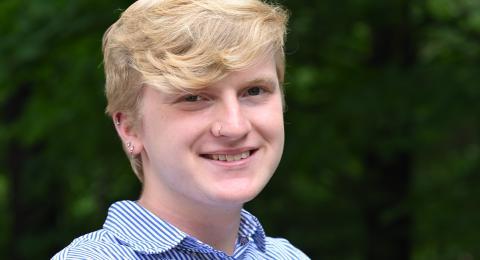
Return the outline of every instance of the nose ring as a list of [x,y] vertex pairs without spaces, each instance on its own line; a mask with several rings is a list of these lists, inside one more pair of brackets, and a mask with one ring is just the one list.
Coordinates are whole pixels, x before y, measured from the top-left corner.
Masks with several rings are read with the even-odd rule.
[[211,129],[212,134],[216,137],[218,137],[222,136],[221,129],[222,131],[222,124],[218,121],[214,123]]

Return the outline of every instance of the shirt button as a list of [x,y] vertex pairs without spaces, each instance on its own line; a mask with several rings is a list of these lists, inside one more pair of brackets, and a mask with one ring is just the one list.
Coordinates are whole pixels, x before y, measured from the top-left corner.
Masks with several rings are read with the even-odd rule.
[[249,241],[250,240],[246,237],[241,237],[240,242],[243,246],[244,245],[248,243]]

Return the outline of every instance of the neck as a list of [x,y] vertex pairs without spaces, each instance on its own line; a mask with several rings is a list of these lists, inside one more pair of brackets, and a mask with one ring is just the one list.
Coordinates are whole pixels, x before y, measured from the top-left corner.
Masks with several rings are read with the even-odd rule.
[[166,198],[162,196],[147,196],[145,190],[140,198],[139,203],[157,216],[173,225],[189,235],[196,238],[204,243],[208,244],[217,250],[222,251],[229,255],[233,255],[234,250],[240,223],[240,217],[241,205],[236,207],[229,208],[215,207],[202,205],[178,198]]

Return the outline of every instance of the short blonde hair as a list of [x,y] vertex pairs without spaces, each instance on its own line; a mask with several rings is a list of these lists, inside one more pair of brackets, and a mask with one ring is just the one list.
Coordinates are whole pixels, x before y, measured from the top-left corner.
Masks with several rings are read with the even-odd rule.
[[[150,86],[164,92],[185,91],[203,88],[223,78],[230,72],[240,70],[250,66],[256,58],[267,55],[275,55],[279,81],[283,82],[284,68],[284,41],[288,16],[286,11],[279,6],[256,0],[138,0],[122,13],[121,17],[105,32],[103,39],[104,66],[106,78],[106,95],[108,103],[106,111],[111,116],[118,112],[126,114],[129,120],[128,124],[135,128],[139,119],[138,111],[143,86]],[[141,181],[143,180],[142,162],[139,155],[130,159],[134,172]]]

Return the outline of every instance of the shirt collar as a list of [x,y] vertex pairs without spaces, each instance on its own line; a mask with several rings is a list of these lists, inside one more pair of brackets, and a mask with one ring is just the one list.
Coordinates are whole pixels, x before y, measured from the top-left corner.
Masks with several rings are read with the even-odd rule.
[[258,219],[246,210],[242,209],[241,214],[240,224],[239,231],[239,239],[246,238],[252,238],[254,242],[260,251],[265,252],[266,248],[265,247],[265,239],[266,235]]
[[187,235],[176,227],[160,219],[150,212],[133,201],[120,201],[111,205],[109,209],[107,218],[104,224],[103,228],[114,233],[116,238],[121,242],[137,251],[151,254],[154,253],[161,253],[169,250],[180,244]]
[[[191,239],[196,240],[174,226],[159,218],[149,211],[133,201],[120,201],[111,205],[109,209],[107,218],[104,224],[103,228],[114,233],[115,237],[122,243],[132,248],[137,251],[149,254],[156,254],[165,252],[178,246],[183,242],[188,243]],[[239,240],[252,240],[260,251],[265,252],[265,233],[258,219],[247,211],[242,209],[239,230]]]

